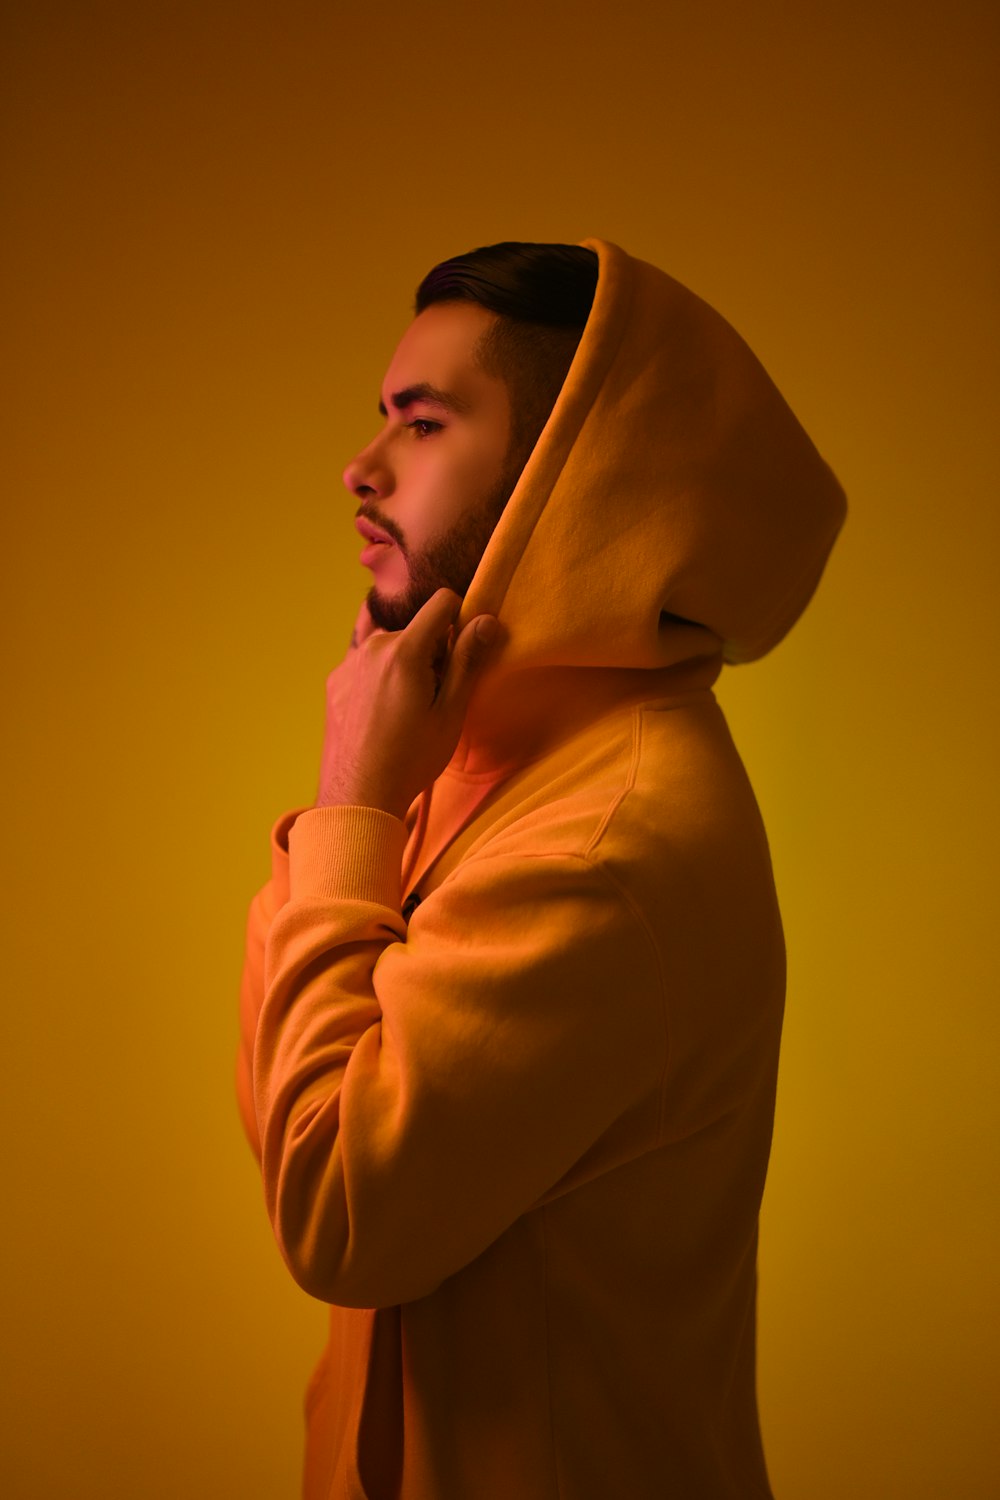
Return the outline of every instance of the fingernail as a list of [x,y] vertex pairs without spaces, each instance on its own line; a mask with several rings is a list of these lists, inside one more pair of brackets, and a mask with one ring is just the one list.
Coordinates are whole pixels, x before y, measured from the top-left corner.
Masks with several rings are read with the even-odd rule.
[[476,622],[475,631],[477,639],[484,644],[489,644],[496,636],[498,625],[497,618],[490,616],[483,616]]

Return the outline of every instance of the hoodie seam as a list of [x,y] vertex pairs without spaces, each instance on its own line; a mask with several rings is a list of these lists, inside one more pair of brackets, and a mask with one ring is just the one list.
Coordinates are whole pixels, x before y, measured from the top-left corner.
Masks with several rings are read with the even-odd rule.
[[615,815],[630,792],[634,789],[641,752],[641,709],[634,709],[632,716],[632,742],[628,769],[622,785],[611,800],[584,850],[584,858],[592,859]]
[[[650,925],[629,891],[609,869],[603,861],[586,852],[541,849],[530,853],[496,853],[477,856],[482,862],[569,861],[584,865],[595,880],[606,886],[645,942],[652,958],[662,1039],[662,1065],[656,1088],[658,1103],[656,1124],[652,1149],[659,1147],[663,1141],[666,1112],[665,1091],[671,1056],[671,1033],[666,976],[661,950]],[[618,796],[602,821],[609,819],[613,809],[622,799]]]
[[589,864],[613,890],[645,938],[652,953],[656,971],[660,1021],[662,1033],[662,1065],[657,1087],[658,1106],[654,1141],[657,1148],[663,1143],[666,1117],[666,1087],[672,1048],[666,976],[661,949],[649,924],[629,892],[604,864],[588,860]]
[[629,767],[622,786],[612,799],[586,847],[584,856],[591,867],[600,874],[631,914],[633,920],[644,935],[652,953],[657,973],[660,1019],[662,1034],[662,1067],[657,1087],[658,1106],[655,1133],[655,1146],[661,1145],[664,1137],[666,1117],[666,1090],[672,1044],[666,976],[661,949],[643,911],[637,905],[628,890],[603,862],[598,863],[596,856],[599,844],[625,799],[635,786],[641,757],[644,705],[638,705],[632,714],[632,743]]

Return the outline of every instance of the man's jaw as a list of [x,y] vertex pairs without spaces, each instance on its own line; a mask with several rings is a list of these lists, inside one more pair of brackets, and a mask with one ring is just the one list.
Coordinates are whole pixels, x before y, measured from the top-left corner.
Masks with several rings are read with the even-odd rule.
[[409,589],[396,596],[384,594],[374,582],[368,593],[366,601],[370,617],[376,629],[391,632],[402,630],[407,626],[424,601],[414,597]]
[[[389,631],[402,630],[440,587],[447,587],[464,599],[497,521],[513,488],[513,477],[506,475],[446,534],[411,551],[398,525],[374,505],[362,504],[354,522],[369,544],[362,561],[370,551],[375,580],[368,596],[369,613],[377,628]],[[401,562],[404,576],[400,578],[397,564]]]

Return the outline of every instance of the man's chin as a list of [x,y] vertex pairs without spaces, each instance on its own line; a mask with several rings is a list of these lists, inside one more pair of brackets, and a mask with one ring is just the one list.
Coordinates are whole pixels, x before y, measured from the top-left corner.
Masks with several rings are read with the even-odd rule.
[[380,630],[395,632],[405,629],[426,600],[423,596],[419,598],[411,588],[395,596],[387,595],[373,585],[367,596],[368,612],[375,627]]

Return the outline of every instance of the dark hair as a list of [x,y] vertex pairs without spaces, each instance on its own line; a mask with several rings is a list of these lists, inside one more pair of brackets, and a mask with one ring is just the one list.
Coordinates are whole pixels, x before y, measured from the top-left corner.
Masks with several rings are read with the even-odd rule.
[[546,422],[565,379],[591,309],[598,279],[598,257],[594,251],[579,245],[505,242],[472,251],[434,266],[417,288],[415,310],[417,315],[435,303],[469,300],[498,315],[497,321],[477,343],[476,360],[485,371],[504,380],[510,394],[513,427],[511,449],[519,473]]

